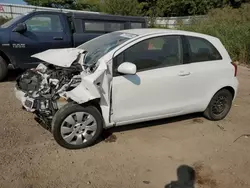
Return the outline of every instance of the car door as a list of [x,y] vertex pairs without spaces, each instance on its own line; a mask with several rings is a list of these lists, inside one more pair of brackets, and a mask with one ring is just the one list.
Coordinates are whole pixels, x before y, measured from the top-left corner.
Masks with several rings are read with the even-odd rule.
[[[121,125],[129,123],[161,118],[162,117],[173,116],[182,113],[185,109],[185,105],[189,99],[185,97],[185,91],[193,88],[190,88],[193,83],[189,83],[186,78],[189,74],[188,65],[182,64],[182,43],[181,36],[159,36],[140,41],[125,50],[115,57],[113,65],[114,73],[112,93],[112,119],[117,125]],[[137,67],[137,73],[134,75],[120,75],[117,71],[118,66],[124,62],[129,62],[134,63]]]
[[27,31],[23,33],[15,32],[11,32],[11,44],[18,64],[22,63],[21,68],[28,68],[36,66],[39,62],[39,60],[35,58],[31,58],[30,56],[37,53],[53,48],[65,48],[71,46],[71,38],[67,29],[64,24],[62,14],[50,13],[40,13],[33,15],[23,22],[27,25]]

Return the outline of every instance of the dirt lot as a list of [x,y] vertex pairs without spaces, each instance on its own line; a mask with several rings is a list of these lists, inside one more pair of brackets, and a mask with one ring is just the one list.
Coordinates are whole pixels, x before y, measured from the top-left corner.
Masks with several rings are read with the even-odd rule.
[[51,134],[35,122],[33,115],[22,110],[19,103],[15,98],[13,93],[14,81],[8,81],[0,84],[0,157],[0,188],[38,188],[42,187],[79,188],[147,188],[165,188],[172,181],[177,180],[176,171],[179,166],[186,165],[193,167],[196,172],[196,187],[219,188],[250,188],[250,137],[244,136],[234,142],[236,138],[244,134],[250,134],[250,69],[240,67],[239,72],[240,89],[236,100],[230,114],[225,120],[218,122],[211,122],[197,115],[174,118],[140,124],[109,130],[113,134],[105,140],[90,148],[74,151],[64,149],[56,144]]

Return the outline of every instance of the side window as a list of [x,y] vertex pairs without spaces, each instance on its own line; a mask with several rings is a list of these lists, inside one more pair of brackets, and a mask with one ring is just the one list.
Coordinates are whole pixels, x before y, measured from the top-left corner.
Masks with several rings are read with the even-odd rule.
[[105,23],[103,22],[89,21],[85,21],[85,30],[88,31],[105,31]]
[[145,40],[138,43],[127,49],[116,57],[114,61],[115,63],[114,68],[115,72],[116,70],[121,63],[125,62],[129,62],[134,63],[137,67],[137,71],[141,71],[146,70],[157,68],[173,66],[182,64],[182,50],[181,37],[179,36],[163,36],[161,37],[157,37]]
[[27,26],[27,30],[33,32],[62,32],[63,30],[63,28],[60,19],[59,15],[37,15],[33,17],[25,21],[25,22]]
[[221,60],[222,58],[220,54],[216,48],[208,41],[204,39],[196,37],[186,37],[190,49],[189,52],[189,58],[188,62],[190,63],[195,62],[200,62],[217,60]]
[[148,50],[162,50],[164,46],[164,41],[165,43],[164,38],[160,38],[160,37],[158,38],[154,38],[149,40],[148,43]]
[[125,24],[124,23],[114,22],[104,21],[106,22],[96,21],[85,21],[85,30],[88,31],[92,31],[105,32],[103,31],[109,32],[114,31],[121,30],[125,28]]
[[142,28],[143,28],[143,24],[138,22],[131,22],[131,29]]
[[105,25],[105,30],[108,31],[114,31],[121,30],[125,29],[125,24],[123,23],[107,22]]

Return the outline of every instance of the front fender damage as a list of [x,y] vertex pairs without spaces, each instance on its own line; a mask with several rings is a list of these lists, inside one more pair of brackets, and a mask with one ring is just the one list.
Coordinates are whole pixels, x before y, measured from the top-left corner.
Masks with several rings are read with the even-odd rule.
[[105,121],[106,126],[110,125],[109,119],[110,113],[110,103],[111,83],[112,79],[111,70],[111,63],[100,62],[99,66],[98,67],[94,73],[88,75],[82,74],[82,80],[81,82],[77,87],[70,91],[64,93],[63,95],[66,99],[70,99],[78,103],[78,104],[82,104],[86,103],[95,99],[100,99],[100,106],[102,110],[103,117]]

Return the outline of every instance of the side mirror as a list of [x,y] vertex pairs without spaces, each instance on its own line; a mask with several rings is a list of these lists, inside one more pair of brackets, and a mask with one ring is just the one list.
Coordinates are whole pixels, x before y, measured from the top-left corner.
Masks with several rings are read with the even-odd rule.
[[17,25],[12,31],[14,32],[25,33],[23,32],[27,31],[27,27],[25,23],[21,23],[17,24]]
[[136,74],[137,70],[136,65],[132,63],[128,62],[126,62],[122,63],[120,66],[119,64],[118,71],[119,73],[132,75]]

